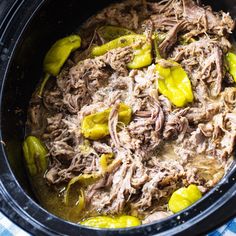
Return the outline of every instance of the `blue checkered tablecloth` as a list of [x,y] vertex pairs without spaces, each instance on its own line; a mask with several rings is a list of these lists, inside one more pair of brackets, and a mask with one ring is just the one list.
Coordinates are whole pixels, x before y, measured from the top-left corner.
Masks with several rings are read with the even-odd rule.
[[220,235],[227,236],[236,236],[236,218],[232,220],[223,226],[218,229],[214,231],[207,235],[210,236],[222,236]]
[[[31,236],[8,219],[0,212],[0,236]],[[225,225],[214,231],[207,235],[210,236],[236,236],[236,218],[229,222]]]
[[6,217],[0,212],[0,236],[30,236],[30,235],[13,223]]

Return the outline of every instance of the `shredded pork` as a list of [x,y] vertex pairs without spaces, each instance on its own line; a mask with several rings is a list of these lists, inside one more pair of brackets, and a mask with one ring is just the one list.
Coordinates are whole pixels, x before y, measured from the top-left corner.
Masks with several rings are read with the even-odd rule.
[[[126,64],[131,61],[133,57],[132,48],[128,47],[115,49],[102,56],[78,61],[72,65],[66,65],[56,80],[44,91],[42,103],[34,102],[36,97],[32,98],[29,115],[29,124],[31,132],[41,137],[49,150],[50,163],[44,178],[49,185],[67,184],[73,177],[83,174],[100,173],[101,177],[97,182],[87,188],[85,194],[88,205],[88,211],[104,214],[118,214],[126,212],[145,218],[144,223],[163,218],[168,216],[167,201],[173,191],[180,187],[195,183],[203,191],[207,191],[215,185],[224,174],[225,169],[231,159],[235,144],[236,136],[236,89],[225,85],[226,70],[224,64],[224,56],[230,49],[229,35],[234,27],[234,22],[228,13],[220,12],[213,12],[209,6],[199,6],[194,0],[164,0],[160,2],[129,1],[112,5],[93,17],[84,24],[80,31],[86,36],[85,49],[90,43],[99,44],[99,39],[94,36],[94,30],[100,25],[115,25],[128,28],[137,32],[147,32],[148,25],[152,25],[153,30],[166,37],[159,45],[160,54],[166,59],[171,59],[181,64],[188,74],[191,81],[195,99],[193,103],[183,108],[175,108],[168,99],[157,92],[156,84],[159,77],[154,65],[138,70],[128,70]],[[101,140],[96,141],[86,140],[81,133],[81,122],[85,116],[113,107],[109,117],[109,126],[110,136]],[[118,122],[118,109],[120,103],[124,103],[132,108],[133,114],[132,121],[126,126]],[[99,160],[100,156],[106,153],[114,153],[114,159],[111,167],[105,176],[102,172]],[[182,39],[187,43],[180,43]]]

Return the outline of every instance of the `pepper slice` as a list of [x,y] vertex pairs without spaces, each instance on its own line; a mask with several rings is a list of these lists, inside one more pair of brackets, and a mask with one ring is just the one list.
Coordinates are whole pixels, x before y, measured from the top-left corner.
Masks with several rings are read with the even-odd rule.
[[113,153],[110,153],[106,154],[102,154],[99,160],[100,168],[101,166],[102,173],[105,173],[107,171],[108,165],[108,160],[113,158],[114,156],[114,154]]
[[59,73],[66,60],[67,60],[70,54],[81,46],[81,40],[80,36],[76,35],[70,35],[55,42],[49,50],[46,55],[43,62],[43,69],[45,73],[45,76],[39,90],[39,96],[41,96],[44,88],[50,76],[54,76],[56,77]]
[[[95,174],[85,174],[77,176],[71,179],[70,182],[69,182],[64,195],[64,201],[65,205],[73,207],[73,213],[80,214],[83,209],[85,208],[86,202],[83,188],[81,187],[85,187],[91,184],[92,184],[99,179],[100,176],[98,174],[94,173]],[[73,198],[74,195],[73,194],[71,199],[70,195],[70,191],[71,187],[76,183],[79,183],[81,188],[79,190],[79,195],[78,200],[76,197],[76,202]]]
[[84,140],[82,144],[80,146],[79,144],[79,149],[81,153],[81,154],[86,156],[91,153],[91,146],[89,140]]
[[174,105],[178,107],[182,107],[186,105],[188,103],[193,101],[193,94],[190,80],[189,79],[187,74],[181,66],[181,65],[175,62],[170,62],[174,65],[171,67],[165,68],[158,64],[157,63],[156,68],[158,72],[160,77],[158,81],[158,86],[159,92],[168,98]]
[[193,38],[187,38],[183,36],[182,35],[179,39],[179,43],[182,45],[187,45],[191,43],[195,42],[197,41]]
[[176,213],[188,207],[197,201],[202,197],[202,195],[200,191],[196,185],[190,184],[187,189],[184,187],[177,190],[173,193],[169,201],[168,206],[169,204],[169,209],[174,213]]
[[141,224],[140,220],[136,217],[132,216],[125,215],[117,217],[102,216],[92,217],[79,223],[82,225],[99,228],[121,228],[132,227],[137,226]]
[[226,59],[228,63],[229,68],[229,72],[232,76],[233,77],[235,82],[236,82],[236,54],[235,54],[231,52],[229,52],[228,54],[227,52]]
[[115,39],[125,35],[135,34],[136,33],[128,29],[120,27],[114,26],[101,26],[97,31],[98,34],[100,38],[101,38],[106,42],[108,42]]
[[81,188],[78,200],[76,204],[76,212],[79,214],[85,207],[85,201],[86,203],[84,192]]
[[134,55],[134,59],[126,66],[131,69],[136,69],[144,67],[150,65],[152,62],[152,46],[151,42],[148,42],[145,36],[141,35],[126,35],[121,37],[120,37],[100,46],[97,46],[92,49],[91,54],[94,57],[103,55],[104,54],[111,50],[128,46],[132,46]]
[[[111,112],[112,108],[111,108],[104,110],[104,111],[89,115],[84,117],[81,128],[82,129],[82,133],[84,137],[92,140],[97,140],[103,138],[108,135],[109,135],[108,121],[110,112]],[[131,121],[132,111],[130,107],[122,103],[119,105],[118,116],[118,120],[126,125]]]
[[48,165],[48,161],[46,157],[48,153],[47,149],[41,141],[41,140],[36,137],[32,136],[28,136],[23,143],[23,151],[25,160],[27,167],[28,170],[31,176],[33,176],[42,172],[45,171]]
[[[83,187],[87,187],[88,185],[92,184],[97,181],[100,177],[97,173],[93,173],[95,174],[83,174],[72,178],[68,184],[64,194],[64,201],[65,205],[72,207],[71,209],[73,213],[80,214],[81,212],[85,207],[86,203],[85,196],[84,192]],[[81,188],[79,190],[79,194],[78,198],[71,194],[73,196],[70,196],[70,191],[71,187],[76,183],[79,183]],[[74,189],[75,191],[78,189]]]
[[161,59],[162,59],[162,58],[159,51],[159,46],[162,41],[163,43],[164,38],[165,40],[166,35],[162,33],[163,34],[161,34],[157,32],[155,32],[152,37],[154,48],[155,56],[156,60]]

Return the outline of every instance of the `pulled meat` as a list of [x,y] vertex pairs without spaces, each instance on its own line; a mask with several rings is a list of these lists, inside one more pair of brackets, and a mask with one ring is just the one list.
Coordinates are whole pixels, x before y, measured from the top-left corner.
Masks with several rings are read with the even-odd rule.
[[[163,39],[158,43],[160,54],[166,58],[157,60],[160,65],[168,68],[171,64],[168,60],[173,60],[181,64],[190,78],[194,94],[194,102],[183,108],[175,108],[167,98],[158,93],[156,86],[159,75],[154,64],[138,70],[128,70],[127,65],[134,57],[132,47],[127,47],[114,49],[99,57],[85,59],[73,64],[66,64],[57,79],[51,82],[45,89],[42,101],[33,96],[30,105],[28,120],[29,132],[42,138],[49,151],[49,166],[44,178],[50,186],[66,186],[71,179],[82,174],[96,174],[100,177],[95,183],[85,187],[86,209],[93,214],[120,214],[125,212],[140,216],[147,223],[169,216],[167,203],[171,194],[180,187],[192,184],[198,185],[202,192],[206,192],[220,180],[231,160],[236,140],[236,87],[227,87],[225,82],[226,70],[224,63],[224,56],[232,46],[228,38],[234,27],[234,22],[229,15],[223,12],[213,12],[209,6],[201,6],[192,0],[166,0],[154,3],[139,0],[113,4],[90,19],[81,27],[80,32],[86,39],[82,46],[89,51],[92,44],[100,45],[100,41],[96,34],[96,28],[102,25],[113,25],[127,28],[138,33],[147,33],[150,38],[155,31]],[[109,136],[95,141],[85,139],[81,132],[81,123],[84,117],[105,110],[111,108],[108,120]],[[127,125],[119,123],[119,103],[124,103],[133,109],[132,121]],[[101,154],[115,154],[109,161],[105,174],[100,162]]]
[[181,63],[185,69],[190,75],[192,84],[196,92],[196,97],[199,101],[210,96],[217,97],[221,91],[222,87],[222,83],[224,75],[223,60],[223,56],[222,49],[219,47],[221,46],[217,41],[203,38],[203,39],[192,43],[185,46],[177,46],[173,54],[173,59]]
[[171,48],[176,42],[178,38],[178,33],[185,28],[186,24],[186,22],[185,21],[181,21],[177,23],[176,22],[176,26],[175,24],[171,30],[167,33],[166,37],[163,42],[159,45],[159,48],[161,55],[163,55],[165,58],[168,52]]
[[90,103],[92,94],[101,87],[105,85],[108,79],[114,71],[119,74],[123,75],[127,75],[128,71],[127,72],[126,64],[132,60],[132,52],[130,47],[126,47],[113,50],[102,56],[92,59],[87,59],[79,63],[68,70],[64,71],[60,74],[54,89],[57,90],[57,94],[51,92],[44,94],[44,103],[48,107],[55,108],[59,108],[53,104],[57,104],[58,97],[60,97],[60,110],[65,110],[75,115],[81,108],[83,106]]

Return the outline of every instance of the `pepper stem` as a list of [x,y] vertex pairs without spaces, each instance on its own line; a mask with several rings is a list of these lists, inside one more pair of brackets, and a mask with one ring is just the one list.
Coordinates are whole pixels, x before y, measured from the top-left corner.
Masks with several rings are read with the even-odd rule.
[[160,41],[159,37],[157,33],[154,33],[153,38],[153,40],[155,55],[156,56],[155,59],[156,64],[158,60],[161,59],[162,59],[162,58],[159,51],[159,45]]
[[45,87],[47,83],[47,82],[49,79],[51,75],[47,73],[46,73],[40,86],[38,94],[39,97],[42,98],[42,94]]

